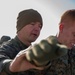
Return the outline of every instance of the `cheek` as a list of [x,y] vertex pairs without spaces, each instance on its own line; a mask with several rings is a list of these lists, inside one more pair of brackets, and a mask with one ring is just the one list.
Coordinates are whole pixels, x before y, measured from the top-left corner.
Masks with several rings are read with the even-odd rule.
[[62,34],[62,38],[65,43],[68,39],[69,41],[70,35],[68,31],[65,31],[60,34]]
[[31,31],[32,30],[27,28],[26,30],[26,27],[23,31],[24,33],[29,34]]
[[71,34],[69,33],[65,33],[65,35],[63,36],[65,44],[68,44],[72,39]]
[[64,29],[61,34],[63,34],[63,38],[64,36],[68,37],[72,34],[71,33],[69,29]]

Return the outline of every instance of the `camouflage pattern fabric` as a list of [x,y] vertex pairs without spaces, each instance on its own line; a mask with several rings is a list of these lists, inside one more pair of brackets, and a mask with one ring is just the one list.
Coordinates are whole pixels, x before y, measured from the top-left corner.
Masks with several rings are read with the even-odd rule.
[[[44,74],[37,74],[40,75],[75,75],[75,50],[69,50],[67,55],[64,56],[58,59],[51,61],[51,65],[46,71]],[[36,73],[35,75],[37,75]],[[41,73],[42,73],[42,72],[41,71]]]
[[[41,71],[35,70],[30,70],[26,71],[13,74],[10,74],[5,71],[4,75],[5,74],[6,72],[6,75],[75,75],[75,49],[73,50],[68,50],[68,54],[64,56],[63,56],[60,58],[50,61],[50,63],[51,65],[47,68],[46,69]],[[1,74],[1,72],[2,72],[4,67],[2,66],[1,65],[2,65],[1,60],[4,60],[4,57],[6,59],[11,58],[9,59],[14,59],[14,58],[19,51],[24,49],[28,47],[23,44],[21,44],[23,43],[19,41],[17,37],[16,38],[11,40],[11,41],[8,42],[8,46],[7,44],[5,45],[1,48],[0,49],[0,57],[1,55],[0,59],[0,75],[2,75],[4,74]],[[6,55],[6,56],[2,54],[8,54],[10,55]]]

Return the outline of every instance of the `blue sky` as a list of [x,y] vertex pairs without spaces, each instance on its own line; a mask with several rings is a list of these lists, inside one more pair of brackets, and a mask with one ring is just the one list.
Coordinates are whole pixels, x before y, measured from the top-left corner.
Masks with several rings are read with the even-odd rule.
[[42,28],[41,33],[39,37],[36,41],[36,42],[40,41],[40,40],[45,38],[51,35],[56,35],[56,34],[58,31],[58,26],[60,19],[61,15],[67,10],[70,9],[75,9],[75,0],[0,0],[0,37],[3,35],[8,35],[13,38],[14,36],[15,38],[16,32],[16,20],[18,13],[22,10],[32,8],[38,10],[41,14],[43,18],[43,30]]

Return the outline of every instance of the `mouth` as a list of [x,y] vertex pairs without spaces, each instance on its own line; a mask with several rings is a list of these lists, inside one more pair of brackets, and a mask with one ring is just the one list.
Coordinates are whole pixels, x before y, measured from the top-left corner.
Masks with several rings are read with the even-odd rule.
[[36,37],[39,35],[35,34],[31,34]]

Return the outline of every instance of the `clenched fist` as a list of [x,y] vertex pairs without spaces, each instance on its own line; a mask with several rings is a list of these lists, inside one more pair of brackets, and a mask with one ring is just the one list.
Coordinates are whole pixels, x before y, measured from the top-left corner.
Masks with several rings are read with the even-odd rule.
[[34,46],[28,50],[27,51],[26,56],[27,60],[36,65],[37,66],[45,66],[49,61],[54,59],[59,58],[59,57],[64,55],[67,54],[67,50],[68,50],[66,46],[58,43],[57,38],[54,36],[49,36],[49,37],[45,39],[40,41],[40,43],[36,44],[34,44]]

